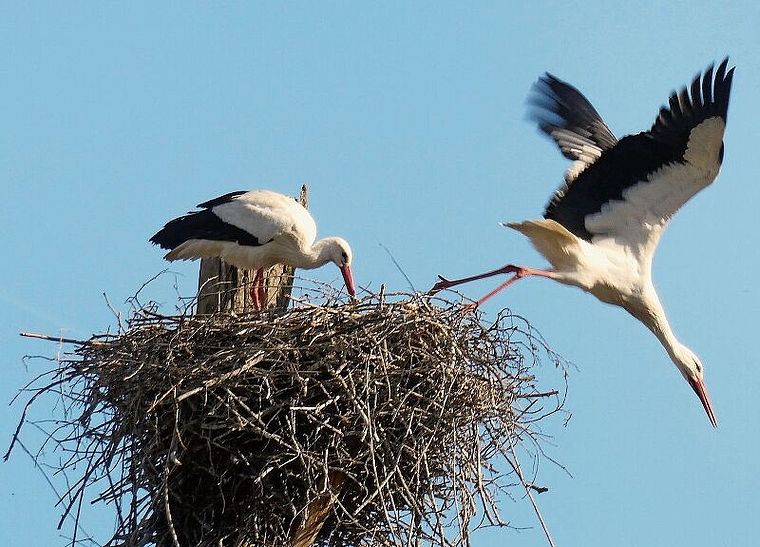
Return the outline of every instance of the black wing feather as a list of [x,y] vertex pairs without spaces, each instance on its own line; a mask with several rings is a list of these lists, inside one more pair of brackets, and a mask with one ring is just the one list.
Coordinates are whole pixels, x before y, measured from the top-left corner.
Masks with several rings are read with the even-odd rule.
[[529,114],[543,132],[555,140],[564,156],[573,160],[582,159],[578,144],[590,144],[602,150],[609,149],[617,143],[617,139],[592,105],[576,88],[546,72],[534,85],[528,99],[528,104],[532,107]]
[[726,119],[734,68],[727,71],[728,57],[718,67],[713,76],[713,66],[708,67],[703,76],[697,75],[691,85],[691,98],[686,88],[670,95],[670,101],[671,111],[662,108],[658,117],[649,132],[656,141],[673,146],[678,152],[678,157],[673,160],[679,160],[685,152],[691,130],[707,119],[713,117],[720,117],[725,121]]
[[245,191],[238,191],[229,193],[198,205],[203,210],[190,213],[172,220],[165,225],[160,231],[150,238],[150,242],[166,249],[172,250],[187,241],[193,239],[236,242],[240,245],[253,246],[258,246],[262,244],[255,236],[248,232],[224,221],[213,212],[213,208],[219,205],[233,201],[238,196],[245,193]]
[[216,206],[233,201],[234,199],[243,194],[247,193],[247,191],[234,191],[197,205],[198,208],[210,209]]
[[601,211],[602,205],[610,201],[623,200],[623,192],[629,187],[647,178],[648,174],[669,161],[671,155],[667,150],[657,146],[652,146],[652,137],[645,133],[627,136],[620,140],[616,146],[606,152],[593,164],[584,171],[570,184],[565,186],[555,194],[547,206],[544,218],[557,221],[576,236],[591,241],[593,234],[585,227],[585,220],[588,215]]

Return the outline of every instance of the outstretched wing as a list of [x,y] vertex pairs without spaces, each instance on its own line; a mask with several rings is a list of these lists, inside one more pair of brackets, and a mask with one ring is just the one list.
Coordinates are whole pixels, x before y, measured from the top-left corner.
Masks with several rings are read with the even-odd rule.
[[611,148],[617,143],[617,139],[592,105],[576,88],[546,72],[534,85],[528,98],[530,109],[529,116],[538,123],[540,129],[557,143],[563,155],[574,162],[565,175],[566,184],[571,183],[579,174],[600,157],[603,151]]
[[693,80],[689,88],[684,88],[670,96],[669,107],[662,107],[655,123],[649,131],[625,137],[610,147],[603,149],[604,142],[595,141],[601,150],[600,156],[555,194],[548,205],[544,217],[560,223],[577,236],[600,244],[606,239],[614,239],[617,245],[625,245],[640,257],[651,258],[662,230],[675,212],[694,195],[713,181],[718,174],[723,156],[723,139],[734,67],[727,71],[728,58],[714,71],[712,66]]

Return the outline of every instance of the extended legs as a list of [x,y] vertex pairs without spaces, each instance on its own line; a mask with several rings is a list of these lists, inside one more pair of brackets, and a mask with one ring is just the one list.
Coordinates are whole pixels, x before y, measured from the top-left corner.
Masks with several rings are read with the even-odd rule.
[[499,292],[521,278],[529,276],[538,276],[556,279],[556,273],[551,271],[534,269],[526,267],[518,266],[509,264],[500,268],[481,274],[455,280],[449,280],[439,275],[439,280],[433,287],[430,292],[432,294],[444,289],[450,288],[462,284],[503,274],[514,274],[513,276],[484,296],[475,302],[474,306],[479,306]]

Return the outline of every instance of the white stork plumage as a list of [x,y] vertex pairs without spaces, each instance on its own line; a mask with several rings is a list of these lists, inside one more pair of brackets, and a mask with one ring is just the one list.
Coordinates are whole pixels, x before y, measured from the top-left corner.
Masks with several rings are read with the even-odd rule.
[[668,107],[663,107],[650,130],[617,139],[588,100],[575,88],[547,73],[535,84],[528,102],[532,107],[531,115],[542,131],[553,139],[567,158],[574,160],[565,177],[565,183],[552,197],[542,219],[503,224],[524,234],[553,267],[547,270],[510,265],[479,275],[451,281],[441,277],[433,291],[500,274],[513,273],[511,278],[479,300],[478,305],[521,277],[540,276],[583,289],[604,302],[622,307],[652,331],[699,398],[713,426],[717,423],[703,378],[703,365],[697,356],[676,338],[669,324],[651,278],[652,259],[661,235],[669,220],[682,205],[716,178],[723,159],[723,139],[734,67],[727,71],[727,57],[714,71],[712,65],[687,88],[671,94]]
[[276,264],[284,264],[297,268],[310,269],[317,268],[329,262],[335,263],[341,271],[348,292],[354,298],[355,290],[351,269],[352,254],[349,244],[340,237],[329,237],[315,242],[317,230],[315,222],[307,210],[293,198],[267,190],[232,192],[198,205],[201,210],[189,213],[170,221],[149,240],[169,251],[164,258],[170,261],[218,257],[235,267],[256,271],[251,292],[255,307],[261,309],[265,302],[263,283],[263,271]]

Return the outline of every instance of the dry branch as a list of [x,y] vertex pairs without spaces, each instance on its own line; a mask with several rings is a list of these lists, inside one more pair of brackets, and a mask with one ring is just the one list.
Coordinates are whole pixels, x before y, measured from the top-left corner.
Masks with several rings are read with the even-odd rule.
[[65,399],[67,415],[49,435],[66,456],[61,470],[79,475],[62,501],[66,512],[76,512],[87,491],[100,493],[94,501],[112,503],[117,507],[118,527],[108,546],[286,546],[297,533],[307,508],[329,507],[322,529],[314,531],[317,545],[468,545],[472,528],[508,524],[499,514],[497,498],[517,482],[514,446],[539,442],[536,423],[562,406],[559,390],[539,390],[531,370],[541,355],[553,356],[524,320],[504,312],[488,326],[461,305],[417,295],[383,297],[372,294],[355,304],[339,306],[328,295],[319,304],[305,301],[283,314],[188,316],[169,317],[136,309],[123,332],[111,337],[97,336],[98,344],[75,340],[76,348],[45,381],[29,387],[32,401],[47,392]]

